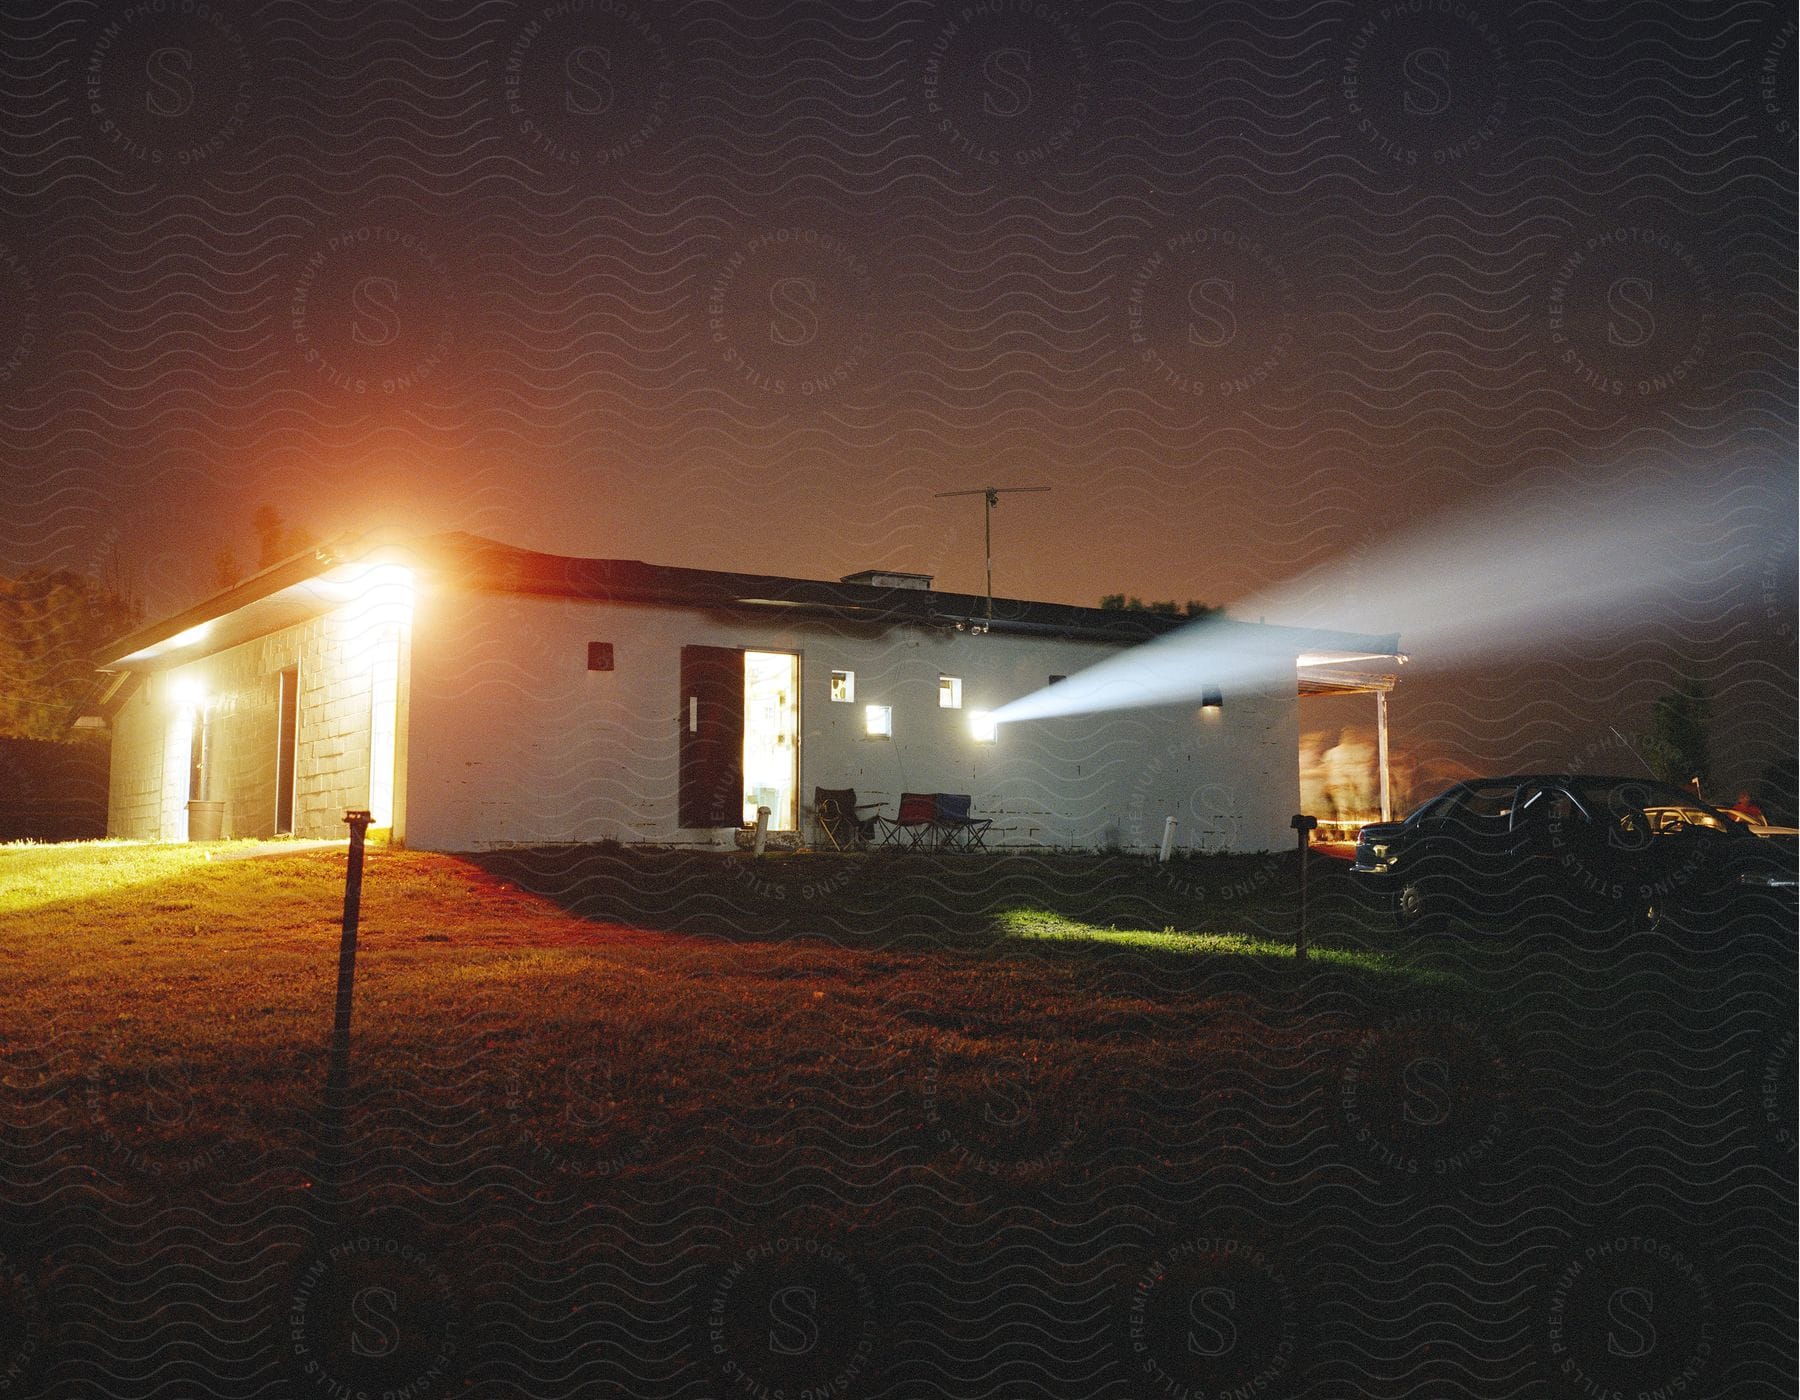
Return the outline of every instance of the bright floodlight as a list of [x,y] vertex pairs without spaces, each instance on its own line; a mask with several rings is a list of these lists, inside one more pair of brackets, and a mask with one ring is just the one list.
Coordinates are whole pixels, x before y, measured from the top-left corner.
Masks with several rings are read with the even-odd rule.
[[205,703],[206,695],[203,685],[198,679],[189,676],[175,678],[171,687],[171,696],[177,706],[186,709],[198,709]]
[[986,711],[972,711],[969,717],[970,729],[973,739],[977,742],[990,743],[997,741],[997,723],[993,715]]
[[[1331,635],[1398,635],[1416,663],[1429,668],[1478,664],[1513,655],[1537,656],[1553,645],[1579,639],[1610,639],[1702,607],[1710,614],[1755,592],[1781,528],[1794,518],[1792,473],[1749,464],[1729,473],[1684,465],[1679,475],[1619,484],[1573,484],[1561,472],[1547,471],[1501,495],[1463,504],[1231,606],[1233,616]],[[1293,635],[1225,619],[1202,619],[1005,705],[996,715],[1001,722],[1196,701],[1221,692],[1293,691],[1296,659]],[[1301,638],[1301,653],[1317,649]]]

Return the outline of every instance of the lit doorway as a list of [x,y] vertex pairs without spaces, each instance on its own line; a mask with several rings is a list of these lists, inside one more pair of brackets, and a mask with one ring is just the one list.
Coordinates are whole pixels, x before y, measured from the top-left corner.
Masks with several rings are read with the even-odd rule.
[[755,822],[759,805],[770,808],[770,830],[798,831],[799,759],[798,749],[799,727],[798,701],[799,657],[793,653],[746,651],[744,655],[744,708],[742,762],[744,797],[742,820],[749,825]]
[[280,671],[278,677],[277,734],[276,739],[274,831],[276,835],[292,835],[295,829],[294,812],[299,691],[297,666],[289,666]]

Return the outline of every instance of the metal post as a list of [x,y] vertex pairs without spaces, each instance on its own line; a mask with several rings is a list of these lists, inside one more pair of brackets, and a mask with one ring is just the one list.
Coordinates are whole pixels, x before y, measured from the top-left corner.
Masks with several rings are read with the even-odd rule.
[[1167,863],[1171,858],[1177,824],[1177,819],[1171,815],[1166,818],[1158,857],[1159,863]]
[[323,1200],[335,1201],[335,1154],[341,1143],[349,1074],[350,1033],[353,1005],[354,974],[366,832],[373,818],[370,810],[350,809],[343,815],[350,832],[339,958],[337,994],[325,1099],[325,1170],[320,1171]]
[[991,517],[991,511],[996,502],[996,493],[991,489],[986,492],[984,499],[984,541],[986,565],[986,616],[991,620],[993,595],[992,578]]
[[1386,692],[1377,690],[1377,732],[1380,808],[1381,821],[1386,822],[1392,821],[1389,751],[1388,697]]
[[1304,814],[1296,814],[1291,819],[1290,825],[1296,830],[1299,859],[1299,915],[1296,939],[1296,960],[1306,960],[1308,955],[1307,932],[1307,892],[1310,834],[1318,825],[1317,817]]
[[755,834],[752,853],[755,858],[764,855],[772,809],[765,805],[759,805],[756,810],[757,814],[756,819]]

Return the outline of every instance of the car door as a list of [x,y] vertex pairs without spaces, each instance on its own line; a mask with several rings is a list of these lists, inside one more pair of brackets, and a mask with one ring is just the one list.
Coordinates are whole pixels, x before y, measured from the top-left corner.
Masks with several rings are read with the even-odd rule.
[[1496,876],[1502,888],[1496,897],[1510,902],[1521,915],[1540,910],[1567,909],[1571,871],[1586,863],[1583,856],[1592,843],[1588,820],[1567,788],[1554,782],[1536,781],[1521,785],[1510,816],[1510,831],[1504,859]]
[[1488,915],[1506,887],[1510,865],[1510,814],[1516,802],[1516,782],[1473,782],[1459,789],[1421,826],[1417,867],[1446,891],[1456,913],[1477,917]]

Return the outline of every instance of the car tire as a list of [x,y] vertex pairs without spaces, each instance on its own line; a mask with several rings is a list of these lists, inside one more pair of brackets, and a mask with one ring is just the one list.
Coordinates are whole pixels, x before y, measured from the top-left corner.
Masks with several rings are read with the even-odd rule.
[[1403,931],[1423,933],[1440,931],[1447,925],[1436,886],[1422,879],[1414,878],[1402,881],[1394,897],[1394,913],[1397,924]]

